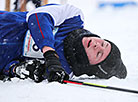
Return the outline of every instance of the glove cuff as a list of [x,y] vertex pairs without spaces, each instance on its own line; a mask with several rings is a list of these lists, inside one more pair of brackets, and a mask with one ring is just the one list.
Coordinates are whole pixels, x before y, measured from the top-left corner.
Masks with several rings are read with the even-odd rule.
[[53,65],[61,66],[61,64],[59,60],[59,57],[55,51],[49,50],[51,51],[48,51],[44,53],[45,63],[46,67],[47,67],[51,68],[49,67]]
[[56,51],[52,50],[50,50],[48,51],[43,54],[44,58],[55,57],[59,58],[58,53],[57,55]]

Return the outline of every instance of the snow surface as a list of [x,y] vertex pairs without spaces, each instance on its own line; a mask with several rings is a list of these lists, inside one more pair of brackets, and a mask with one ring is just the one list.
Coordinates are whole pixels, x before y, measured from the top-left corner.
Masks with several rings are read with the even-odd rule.
[[[90,79],[86,76],[82,76],[78,78],[73,79],[76,80],[104,85],[118,87],[131,89],[138,90],[138,46],[137,48],[138,42],[138,6],[136,7],[127,7],[119,8],[107,7],[103,9],[101,9],[95,8],[95,6],[92,1],[92,0],[79,0],[68,0],[68,3],[72,4],[80,8],[81,8],[84,13],[85,19],[85,28],[99,35],[104,38],[109,39],[117,44],[120,49],[122,53],[122,58],[126,66],[128,71],[128,75],[126,79],[121,80],[114,77],[108,80],[104,80]],[[97,88],[93,87],[82,86],[67,84],[61,84],[56,82],[50,83],[46,83],[48,82],[44,81],[41,83],[34,83],[33,81],[26,79],[28,80],[20,80],[16,78],[13,78],[12,81],[8,82],[4,82],[0,81],[0,102],[138,102],[138,94],[129,93],[110,90]],[[4,10],[4,6],[3,5],[5,1],[6,0],[0,0],[0,10]]]

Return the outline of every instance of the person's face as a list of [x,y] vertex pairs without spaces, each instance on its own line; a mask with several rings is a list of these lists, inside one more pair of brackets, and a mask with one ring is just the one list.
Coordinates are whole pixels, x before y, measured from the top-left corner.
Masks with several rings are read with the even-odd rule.
[[96,37],[85,37],[82,39],[82,43],[83,45],[89,60],[89,63],[93,65],[96,64],[100,63],[102,61],[107,57],[111,50],[111,44],[108,42],[100,38]]

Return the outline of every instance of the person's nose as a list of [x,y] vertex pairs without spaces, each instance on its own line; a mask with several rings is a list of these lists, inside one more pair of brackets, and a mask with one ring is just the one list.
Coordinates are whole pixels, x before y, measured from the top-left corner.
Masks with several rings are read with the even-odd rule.
[[94,49],[98,49],[103,50],[105,48],[98,42],[94,42],[93,45]]

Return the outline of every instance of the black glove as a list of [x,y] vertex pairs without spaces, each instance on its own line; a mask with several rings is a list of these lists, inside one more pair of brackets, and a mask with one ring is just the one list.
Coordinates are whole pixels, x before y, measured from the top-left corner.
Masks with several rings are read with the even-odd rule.
[[[28,77],[32,79],[36,82],[39,82],[43,80],[42,74],[44,73],[44,64],[41,63],[40,60],[36,59],[32,59],[34,60],[27,60],[20,63],[15,66],[14,70],[15,76],[20,77],[18,78],[24,79],[28,78]],[[38,75],[39,72],[39,77]]]
[[16,64],[13,70],[13,74],[14,73],[16,77],[23,79],[25,79],[29,77],[29,71],[26,69],[28,65],[28,62],[24,61],[22,62],[18,62],[20,63]]
[[44,53],[45,63],[46,70],[45,71],[44,76],[46,76],[49,82],[56,81],[60,82],[61,84],[63,80],[65,80],[69,79],[69,76],[62,67],[60,62],[59,59],[59,58],[56,52],[51,50],[49,51],[48,51]]

